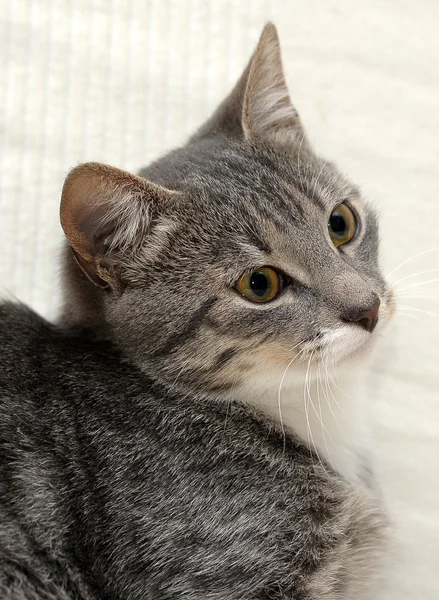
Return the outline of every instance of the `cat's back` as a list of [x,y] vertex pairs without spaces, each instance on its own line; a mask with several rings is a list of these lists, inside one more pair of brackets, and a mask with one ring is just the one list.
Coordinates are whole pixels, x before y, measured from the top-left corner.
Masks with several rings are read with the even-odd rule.
[[27,383],[23,379],[23,375],[33,376],[28,367],[35,362],[37,355],[33,353],[43,346],[48,337],[48,326],[45,321],[34,312],[22,304],[9,302],[0,302],[0,353],[2,365],[0,372],[0,384],[3,395],[7,388],[4,386],[11,386],[11,390],[16,388],[23,390]]
[[129,377],[129,367],[122,368],[118,353],[110,343],[99,341],[91,331],[80,327],[66,329],[52,324],[44,319],[27,306],[18,303],[4,302],[0,304],[0,398],[18,394],[22,400],[31,399],[35,402],[48,405],[50,400],[65,392],[75,395],[83,389],[85,380],[77,379],[82,375],[88,382],[88,396],[92,395],[93,386],[117,376],[114,369],[120,368]]
[[[8,440],[15,442],[16,437],[28,421],[37,427],[39,422],[35,420],[35,400],[39,397],[47,399],[50,382],[50,370],[54,376],[54,366],[45,365],[43,356],[47,354],[47,349],[50,345],[51,334],[49,325],[40,317],[30,309],[20,304],[5,302],[0,304],[0,421],[1,443],[3,447]],[[46,377],[40,377],[42,371],[46,373]]]
[[22,304],[5,302],[0,304],[0,597],[15,600],[72,600],[92,600],[96,597],[89,587],[74,555],[81,552],[81,536],[79,532],[85,521],[79,512],[83,507],[81,495],[97,496],[92,480],[86,481],[87,473],[86,463],[90,460],[86,439],[94,425],[88,423],[91,412],[94,419],[104,418],[106,406],[111,410],[112,400],[120,401],[123,389],[129,395],[130,368],[124,369],[111,345],[97,342],[92,335],[80,330],[64,330],[50,323]]

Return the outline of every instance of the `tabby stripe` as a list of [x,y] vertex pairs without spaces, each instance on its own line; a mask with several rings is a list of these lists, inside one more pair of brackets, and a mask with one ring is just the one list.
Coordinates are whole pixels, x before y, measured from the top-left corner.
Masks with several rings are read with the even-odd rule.
[[201,327],[210,310],[216,302],[218,298],[214,297],[207,300],[195,311],[191,314],[187,323],[180,331],[169,336],[161,347],[154,352],[154,356],[159,356],[167,354],[175,347],[179,345],[182,345],[195,336]]

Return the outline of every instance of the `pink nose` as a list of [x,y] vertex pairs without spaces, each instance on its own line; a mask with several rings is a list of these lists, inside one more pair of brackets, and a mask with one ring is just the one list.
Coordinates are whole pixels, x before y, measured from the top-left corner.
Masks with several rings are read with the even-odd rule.
[[372,332],[375,328],[377,324],[378,320],[378,315],[380,304],[379,298],[377,298],[374,303],[370,308],[366,309],[355,309],[348,312],[343,316],[343,320],[349,322],[356,323],[363,328],[369,332]]

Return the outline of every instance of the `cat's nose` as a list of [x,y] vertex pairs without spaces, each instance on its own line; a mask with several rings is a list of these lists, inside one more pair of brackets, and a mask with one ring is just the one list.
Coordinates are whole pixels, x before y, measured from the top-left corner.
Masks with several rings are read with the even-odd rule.
[[369,332],[372,332],[375,328],[377,324],[378,320],[378,313],[380,305],[380,301],[378,297],[377,297],[369,308],[365,309],[351,309],[343,315],[343,320],[349,322],[356,323],[363,328]]

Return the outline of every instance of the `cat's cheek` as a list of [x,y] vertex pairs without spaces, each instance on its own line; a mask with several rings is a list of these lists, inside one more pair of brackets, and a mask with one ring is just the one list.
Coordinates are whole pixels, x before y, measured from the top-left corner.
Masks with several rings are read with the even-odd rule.
[[385,326],[395,313],[397,304],[396,299],[395,290],[389,284],[385,291],[381,305],[380,314],[380,320],[381,326]]

